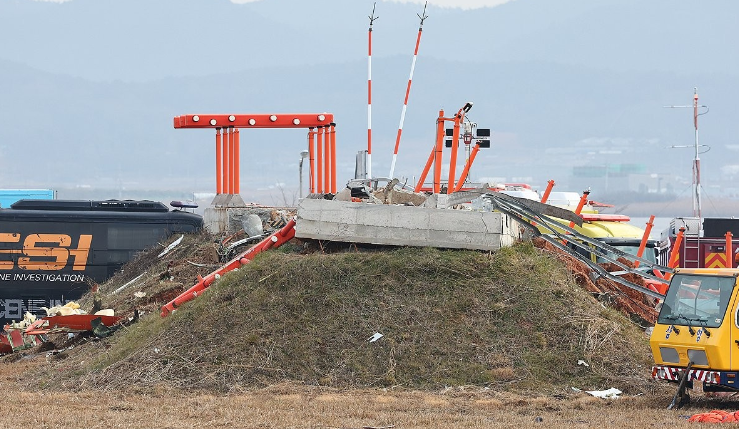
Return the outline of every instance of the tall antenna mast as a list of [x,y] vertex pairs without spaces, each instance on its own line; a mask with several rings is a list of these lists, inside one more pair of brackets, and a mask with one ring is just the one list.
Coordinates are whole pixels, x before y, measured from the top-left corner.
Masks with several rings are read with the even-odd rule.
[[696,214],[700,221],[702,217],[701,208],[700,181],[700,167],[698,129],[698,101],[697,86],[694,89],[694,100],[693,104],[694,110],[694,153],[693,174],[694,196],[694,217]]
[[411,67],[409,79],[405,95],[404,104],[402,109],[399,127],[396,138],[396,141],[390,170],[389,179],[393,178],[399,147],[407,106],[413,76],[418,52],[422,31],[422,27],[425,20],[427,17],[426,13],[427,1],[422,14],[417,14],[420,20],[420,24]]
[[[708,106],[698,104],[698,100],[697,87],[694,89],[693,106],[688,105],[676,106],[664,106],[668,108],[688,108],[692,107],[694,112],[694,158],[692,172],[693,202],[693,216],[698,218],[700,222],[702,218],[701,204],[700,181],[700,169],[699,146],[707,146],[705,145],[699,145],[698,130],[698,116],[708,113]],[[691,146],[670,146],[673,148],[686,148]],[[698,112],[699,108],[704,108],[707,110],[701,113]]]
[[366,179],[372,179],[372,169],[371,154],[372,150],[371,143],[372,139],[371,132],[371,97],[372,91],[371,78],[372,62],[371,64],[372,54],[372,38],[373,22],[380,17],[374,17],[375,12],[376,2],[373,5],[372,15],[369,16],[370,23],[368,33],[368,131],[367,154],[367,162]]

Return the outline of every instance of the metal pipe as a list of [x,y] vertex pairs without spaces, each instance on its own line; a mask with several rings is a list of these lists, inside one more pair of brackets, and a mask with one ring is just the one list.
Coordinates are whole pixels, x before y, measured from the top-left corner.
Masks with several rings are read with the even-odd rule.
[[435,155],[435,146],[431,152],[426,164],[422,172],[418,182],[414,190],[417,193],[421,192],[423,184],[426,178],[432,164],[433,164]]
[[476,156],[480,149],[479,143],[477,143],[472,150],[472,152],[466,163],[466,164],[462,172],[459,180],[454,190],[454,192],[460,191],[467,178],[470,168]]
[[323,182],[323,153],[322,155],[323,137],[324,131],[322,126],[318,126],[316,133],[316,175],[317,193],[324,193]]
[[[646,244],[651,233],[655,216],[651,214],[649,221],[647,222],[646,227],[637,252],[637,257],[641,258],[643,254],[646,247]],[[639,267],[640,261],[634,261],[634,267],[637,268]]]
[[224,145],[223,154],[223,167],[222,171],[224,194],[230,194],[231,192],[229,176],[230,172],[230,146],[229,142],[230,138],[230,133],[229,128],[224,127],[223,131],[224,131],[223,141]]
[[221,129],[216,127],[216,194],[222,194],[223,189],[222,188],[222,148]]
[[337,189],[336,168],[336,137],[335,122],[330,124],[331,129],[330,134],[331,142],[330,146],[331,150],[331,193],[335,194]]
[[443,143],[445,135],[445,131],[444,124],[445,120],[444,115],[444,110],[440,110],[438,119],[437,120],[437,125],[436,144],[434,162],[434,177],[433,192],[437,194],[440,193],[441,183],[441,169],[442,155]]
[[234,138],[234,152],[235,150],[234,159],[235,168],[234,175],[234,194],[240,194],[240,132],[238,128],[236,128]]
[[548,199],[555,184],[555,180],[549,180],[548,183],[547,187],[542,197],[541,202],[541,203],[545,203]]
[[460,133],[460,125],[464,115],[460,110],[454,118],[454,124],[452,142],[451,153],[451,157],[449,167],[449,176],[447,186],[447,194],[451,194],[453,192],[455,185],[454,181],[455,179],[456,166],[457,158],[458,144]]
[[308,134],[308,141],[309,163],[309,193],[315,193],[316,191],[315,177],[314,173],[315,169],[315,133],[314,128],[310,127]]
[[733,268],[733,249],[732,245],[733,239],[732,241],[733,234],[728,230],[725,236],[726,240],[725,251],[726,261],[725,268]]
[[[587,201],[590,191],[586,190],[587,191],[584,191],[582,196],[576,209],[575,212],[578,216],[580,214],[584,206]],[[574,222],[570,222],[569,227],[572,228],[575,226]]]

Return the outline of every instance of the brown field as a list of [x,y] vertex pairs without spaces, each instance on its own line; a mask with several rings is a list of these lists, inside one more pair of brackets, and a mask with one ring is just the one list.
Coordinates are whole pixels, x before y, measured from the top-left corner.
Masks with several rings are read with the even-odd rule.
[[[65,342],[66,333],[40,347],[0,358],[1,427],[28,428],[188,428],[197,427],[276,428],[592,428],[695,427],[686,419],[696,413],[717,409],[739,410],[739,397],[710,398],[693,392],[693,403],[685,409],[667,411],[675,388],[649,380],[652,359],[642,325],[600,301],[580,284],[587,278],[549,252],[526,243],[491,254],[477,252],[406,249],[378,252],[338,252],[334,254],[303,254],[301,247],[261,255],[245,269],[228,275],[198,298],[164,320],[158,314],[158,307],[192,283],[194,261],[207,264],[208,239],[192,237],[162,260],[144,254],[100,289],[106,303],[123,316],[138,308],[147,314],[109,337],[96,339],[89,334]],[[614,387],[626,392],[620,399],[602,400],[571,388],[595,391]],[[143,271],[149,274],[149,281],[118,295],[112,292]],[[365,339],[374,332],[384,332],[384,340],[370,344]],[[80,300],[82,307],[91,308],[91,295]],[[135,297],[136,290],[148,293],[144,299]],[[615,298],[622,296],[616,289],[607,291]],[[586,368],[577,363],[580,358],[590,362]],[[59,353],[46,355],[55,346]]]
[[665,409],[671,398],[672,388],[661,388],[654,394],[605,400],[582,394],[566,392],[556,397],[527,397],[477,388],[456,388],[433,392],[414,391],[402,389],[354,389],[342,390],[285,384],[230,395],[189,394],[169,389],[153,389],[149,392],[84,390],[75,392],[27,391],[18,386],[24,372],[46,363],[40,355],[32,361],[4,362],[0,367],[3,409],[0,421],[3,427],[34,428],[72,427],[77,428],[181,428],[204,427],[293,428],[443,428],[454,427],[477,428],[512,428],[545,427],[549,429],[612,427],[629,428],[662,427],[679,428],[696,426],[686,421],[690,415],[716,408],[735,411],[739,404],[734,398],[708,399],[697,393],[690,407],[671,411]]

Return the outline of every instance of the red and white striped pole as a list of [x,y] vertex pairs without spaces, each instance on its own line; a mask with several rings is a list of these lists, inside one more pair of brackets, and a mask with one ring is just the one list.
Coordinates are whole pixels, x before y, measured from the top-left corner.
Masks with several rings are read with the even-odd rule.
[[392,179],[394,176],[394,171],[396,163],[403,126],[406,113],[408,100],[418,52],[422,31],[422,27],[425,19],[428,18],[426,11],[427,1],[424,7],[423,15],[417,15],[420,19],[420,24],[411,67],[409,79],[405,95],[404,104],[402,109],[399,127],[396,138],[395,147],[388,179]]
[[371,158],[372,148],[371,143],[372,139],[371,132],[371,96],[372,92],[371,77],[371,72],[372,68],[371,64],[372,54],[372,28],[374,20],[380,18],[374,16],[376,3],[374,3],[372,15],[369,17],[370,23],[368,33],[368,133],[366,178],[371,179],[372,177],[372,165]]

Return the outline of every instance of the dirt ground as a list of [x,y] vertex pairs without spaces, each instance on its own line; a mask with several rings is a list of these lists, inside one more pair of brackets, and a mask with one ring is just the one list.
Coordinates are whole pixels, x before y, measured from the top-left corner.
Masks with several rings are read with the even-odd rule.
[[445,428],[454,427],[477,428],[514,428],[545,427],[549,429],[617,427],[623,428],[664,427],[676,428],[696,427],[686,419],[693,414],[717,408],[733,411],[739,408],[739,401],[734,398],[711,399],[698,395],[690,407],[674,411],[665,410],[672,397],[672,388],[659,388],[656,394],[605,400],[582,393],[563,392],[562,396],[546,397],[528,397],[477,388],[453,388],[432,392],[424,392],[401,389],[360,389],[342,390],[285,384],[230,395],[190,394],[165,388],[146,391],[96,391],[88,390],[64,392],[30,391],[19,388],[18,380],[23,378],[23,373],[45,363],[43,354],[34,358],[0,365],[1,399],[4,413],[0,413],[0,425],[7,427],[57,428],[61,427],[94,428],[170,428],[215,427],[282,428]]

